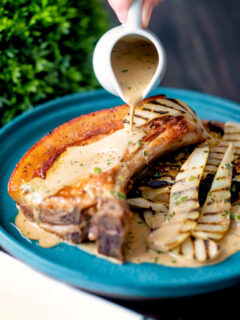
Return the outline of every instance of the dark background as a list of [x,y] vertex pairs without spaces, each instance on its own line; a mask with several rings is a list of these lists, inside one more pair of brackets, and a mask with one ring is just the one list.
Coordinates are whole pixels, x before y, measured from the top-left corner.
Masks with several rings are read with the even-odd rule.
[[[165,0],[154,10],[149,28],[159,37],[165,48],[167,56],[167,70],[161,85],[199,91],[223,97],[240,103],[240,0]],[[194,320],[211,319],[240,319],[240,285],[214,293],[198,296],[174,299],[163,299],[155,301],[128,301],[112,300],[152,318],[165,320],[172,319]],[[106,6],[112,17],[113,25],[119,24],[113,12],[106,2]]]

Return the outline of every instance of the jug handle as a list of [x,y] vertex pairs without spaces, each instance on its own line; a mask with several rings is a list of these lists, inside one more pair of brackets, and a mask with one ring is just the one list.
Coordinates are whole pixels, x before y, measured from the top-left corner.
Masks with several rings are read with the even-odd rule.
[[141,29],[142,27],[141,20],[141,16],[142,0],[134,0],[130,7],[128,12],[128,16],[126,26],[128,28]]

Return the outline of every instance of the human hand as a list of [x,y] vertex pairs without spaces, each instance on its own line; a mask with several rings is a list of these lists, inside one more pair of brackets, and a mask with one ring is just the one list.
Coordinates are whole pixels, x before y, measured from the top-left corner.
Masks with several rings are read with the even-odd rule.
[[[120,22],[125,23],[127,22],[128,11],[130,6],[133,1],[134,0],[108,0],[108,1],[110,5],[117,15]],[[148,26],[151,16],[153,8],[160,2],[163,0],[143,0],[142,9],[142,25],[144,29]]]

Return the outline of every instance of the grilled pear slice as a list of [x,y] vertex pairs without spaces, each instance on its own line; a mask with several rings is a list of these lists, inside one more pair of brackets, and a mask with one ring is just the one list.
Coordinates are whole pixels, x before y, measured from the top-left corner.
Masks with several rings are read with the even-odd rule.
[[231,215],[232,221],[233,219],[232,225],[239,226],[240,224],[240,201],[235,202],[237,203],[232,204],[231,211]]
[[151,249],[160,250],[166,252],[177,246],[185,240],[190,234],[190,233],[195,226],[199,217],[199,211],[198,190],[201,178],[208,158],[209,148],[207,143],[204,143],[194,149],[194,150],[182,166],[180,171],[177,176],[174,184],[171,190],[170,201],[170,208],[168,213],[164,222],[160,227],[160,228],[150,233],[148,240]]
[[199,239],[200,238],[189,237],[182,243],[171,251],[173,254],[182,256],[182,257],[199,262],[204,262],[213,260],[218,256],[221,251],[220,245],[215,242],[216,241]]
[[228,144],[228,143],[232,143],[234,148],[234,160],[240,157],[240,124],[229,122],[227,122],[224,127],[224,134],[222,143],[224,143],[227,148]]
[[161,212],[156,212],[154,213],[150,210],[145,210],[143,214],[144,220],[148,227],[152,230],[154,230],[160,227],[164,221],[165,219],[165,214]]
[[[134,116],[133,123],[135,127],[140,127],[145,124],[161,116],[167,116],[169,115],[177,117],[179,116],[183,116],[187,114],[191,115],[192,119],[204,130],[203,124],[197,116],[195,112],[187,105],[181,101],[177,99],[170,99],[163,96],[156,96],[158,97],[153,97],[146,100],[147,103],[144,103],[136,107]],[[124,123],[126,124],[130,124],[130,111],[126,117],[125,116]]]
[[[141,191],[143,198],[148,199],[155,202],[156,201],[160,201],[163,203],[168,204],[169,202],[170,194],[172,185],[168,185],[168,186],[161,187],[163,188],[154,189],[147,187],[140,187],[139,190]],[[173,180],[172,184],[174,182]]]
[[232,177],[232,164],[234,153],[234,149],[232,144],[230,144],[218,168],[211,187],[209,191],[205,202],[201,210],[199,219],[197,224],[193,230],[191,234],[197,238],[206,239],[218,240],[222,239],[229,228],[231,219],[231,205],[230,200],[231,194],[230,190]]
[[152,227],[151,219],[153,214],[151,210],[145,210],[143,214],[144,220],[148,227],[151,229]]
[[168,210],[167,206],[160,202],[154,202],[147,200],[143,198],[131,198],[133,199],[128,199],[127,202],[130,206],[138,208],[152,209],[153,211],[167,213],[168,211]]
[[240,124],[233,123],[231,122],[227,122],[224,126],[224,135],[222,139],[218,145],[212,148],[210,148],[209,156],[206,167],[204,173],[204,175],[210,173],[211,173],[215,174],[220,163],[228,147],[229,143],[232,143],[235,150],[234,153],[234,159],[236,159],[240,157]]
[[133,198],[127,200],[128,203],[131,207],[143,209],[151,209],[149,210],[145,210],[143,213],[144,220],[147,225],[150,229],[155,229],[159,227],[162,223],[168,211],[168,209],[166,205],[160,202],[154,202],[147,200],[143,198]]

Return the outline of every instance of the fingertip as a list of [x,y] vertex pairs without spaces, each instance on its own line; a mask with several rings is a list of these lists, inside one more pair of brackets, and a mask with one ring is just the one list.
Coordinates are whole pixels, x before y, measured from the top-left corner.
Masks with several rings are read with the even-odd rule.
[[121,0],[109,0],[109,3],[112,8],[115,12],[118,18],[121,23],[126,23],[127,21],[128,11],[130,6],[132,2],[132,0],[123,1]]
[[149,24],[151,16],[154,6],[151,4],[147,5],[145,5],[142,10],[142,24],[143,28],[147,28]]

